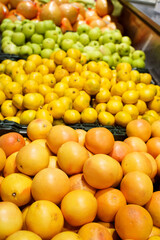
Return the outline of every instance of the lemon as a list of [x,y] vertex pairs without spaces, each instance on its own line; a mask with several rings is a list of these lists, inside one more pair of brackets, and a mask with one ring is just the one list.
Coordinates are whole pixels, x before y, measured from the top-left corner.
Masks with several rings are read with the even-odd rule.
[[4,120],[4,118],[2,114],[0,112],[0,120]]
[[35,71],[40,72],[43,76],[49,73],[49,69],[46,65],[42,64],[41,64],[37,67],[36,67]]
[[67,71],[71,73],[75,72],[76,63],[75,59],[74,59],[70,57],[65,57],[62,62],[62,64],[63,68],[67,70]]
[[147,108],[147,106],[145,102],[139,99],[138,99],[137,103],[134,105],[136,106],[138,110],[140,115],[142,115],[146,112]]
[[130,73],[130,80],[136,83],[136,84],[140,82],[140,75],[139,71],[135,70],[132,70]]
[[12,61],[8,63],[5,68],[5,72],[7,75],[11,75],[12,71],[14,67],[18,67],[18,63],[16,61]]
[[87,70],[93,72],[97,73],[98,75],[99,71],[99,66],[97,62],[95,61],[91,61],[87,63]]
[[34,110],[25,110],[25,112],[24,110],[20,116],[20,124],[27,125],[33,120],[34,120],[36,115],[36,111]]
[[33,61],[36,65],[36,66],[40,66],[38,65],[42,64],[42,59],[40,55],[36,54],[31,54],[31,55],[27,57],[27,60]]
[[138,100],[139,96],[139,92],[135,90],[127,90],[127,91],[123,93],[122,98],[122,102],[126,104],[135,104]]
[[99,73],[100,77],[105,77],[109,79],[109,81],[112,77],[112,70],[111,69],[107,67],[101,66],[99,69]]
[[65,112],[65,107],[63,103],[57,99],[58,100],[54,100],[49,103],[48,104],[47,110],[50,112],[54,119],[58,119],[62,118]]
[[33,80],[37,82],[39,84],[41,84],[43,81],[43,77],[41,73],[39,72],[31,72],[28,77],[28,80]]
[[65,111],[63,119],[66,124],[74,124],[79,123],[81,119],[81,115],[77,110],[73,109],[69,109]]
[[22,110],[18,110],[16,114],[16,116],[20,118],[21,115],[23,111]]
[[151,89],[155,92],[155,95],[157,95],[157,89],[156,85],[152,84],[148,84],[147,87]]
[[28,79],[28,75],[23,73],[18,73],[14,78],[14,82],[16,82],[20,84],[22,86]]
[[[50,73],[54,73],[54,72],[56,68],[56,66],[53,59],[46,59],[46,60],[43,64],[48,68],[49,72]],[[43,63],[44,58],[42,61]]]
[[79,62],[81,63],[79,64],[85,65],[87,61],[87,58],[82,52],[81,57]]
[[100,82],[101,77],[99,76],[100,75],[94,72],[89,71],[89,75],[85,78],[87,79],[91,79],[90,78],[96,79]]
[[43,84],[40,84],[38,87],[38,92],[45,97],[47,93],[51,93],[52,92],[52,88],[47,85]]
[[126,104],[125,106],[124,104],[123,111],[124,111],[128,112],[131,116],[134,121],[135,118],[136,120],[139,114],[138,108],[134,105],[132,104]]
[[62,97],[60,97],[59,100],[62,104],[63,102],[64,107],[65,105],[65,110],[72,109],[72,99],[68,97],[64,96]]
[[100,90],[96,95],[96,102],[99,103],[105,103],[109,101],[111,94],[109,90],[107,89],[102,89],[104,88],[100,89]]
[[68,84],[70,79],[70,75],[68,76],[66,76],[61,79],[61,82],[67,83]]
[[119,111],[115,116],[115,123],[120,126],[124,127],[128,126],[127,125],[132,119],[131,115],[127,112],[125,111]]
[[63,60],[66,56],[66,52],[62,50],[59,50],[55,52],[54,55],[54,61],[57,65],[61,65]]
[[130,80],[130,72],[128,72],[122,69],[123,70],[119,70],[117,73],[117,77],[116,78],[117,82],[121,81],[125,81],[126,82]]
[[17,123],[20,124],[20,118],[16,116],[12,116],[14,117],[6,117],[4,120],[12,121]]
[[112,114],[115,115],[116,114],[123,109],[123,103],[122,102],[118,100],[115,100],[111,99],[113,100],[109,100],[107,104],[107,111]]
[[143,119],[147,121],[151,124],[158,119],[156,119],[156,118],[149,114],[145,114],[142,116],[142,120]]
[[43,84],[47,85],[52,88],[53,88],[56,83],[56,80],[53,74],[49,73],[51,74],[44,75],[42,80]]
[[142,101],[148,102],[153,100],[155,95],[155,91],[152,89],[147,87],[145,88],[144,88],[140,90],[139,91],[139,99],[144,100]]
[[109,68],[109,64],[107,62],[103,61],[98,61],[97,63],[99,67],[103,66],[101,67],[105,67]]
[[6,85],[10,82],[12,82],[12,78],[9,76],[5,74],[0,74],[0,80],[1,86],[1,90],[3,90]]
[[147,110],[145,113],[152,116],[157,120],[159,119],[159,115],[156,111],[152,110]]
[[81,91],[79,91],[79,95],[84,96],[86,99],[87,100],[90,102],[91,98],[91,96],[83,90]]
[[26,109],[33,110],[39,110],[37,109],[41,106],[43,106],[44,102],[44,98],[41,94],[37,93],[29,93],[25,95],[23,99],[23,105]]
[[156,85],[155,86],[157,91],[156,96],[159,96],[160,98],[160,86]]
[[[90,77],[91,72],[87,70],[83,70],[81,73],[81,77],[86,78],[84,79],[89,79]],[[87,65],[86,64],[86,66],[87,66]]]
[[5,71],[5,64],[1,63],[0,64],[0,74],[4,73]]
[[95,110],[96,110],[98,114],[103,111],[103,112],[106,111],[107,107],[107,104],[105,103],[99,103],[95,106]]
[[44,100],[45,105],[46,104],[54,100],[59,98],[57,94],[54,92],[49,92],[45,95]]
[[2,104],[6,99],[6,97],[3,91],[1,89],[0,91],[0,105],[2,105]]
[[114,77],[110,80],[111,84],[111,87],[117,83],[116,78]]
[[53,126],[58,125],[65,125],[64,121],[62,120],[64,119],[54,119],[52,126],[53,124]]
[[127,72],[131,72],[132,68],[131,64],[130,64],[126,62],[120,62],[122,63],[118,63],[116,67],[116,71],[119,72],[117,71],[123,70]]
[[28,74],[29,74],[35,71],[37,66],[36,67],[36,63],[32,60],[27,60],[24,65],[23,68],[27,75]]
[[53,117],[49,112],[47,109],[38,109],[35,116],[36,119],[45,119],[52,123],[53,123]]
[[77,49],[71,48],[67,50],[67,56],[72,58],[76,60],[76,62],[79,62],[81,58],[81,51]]
[[146,88],[146,84],[144,83],[139,83],[137,84],[136,85],[136,90],[138,90],[138,91],[144,88]]
[[16,82],[11,82],[9,83],[5,86],[4,91],[5,94],[8,99],[12,99],[15,94],[21,94],[22,92],[22,88],[20,84]]
[[17,109],[13,104],[12,100],[6,100],[2,103],[1,108],[1,112],[4,117],[6,117],[15,116],[17,112]]
[[68,84],[61,82],[57,82],[59,83],[56,83],[53,89],[54,92],[60,97],[64,96],[64,93],[67,88],[68,88]]
[[136,83],[135,82],[130,80],[131,81],[128,81],[126,82],[127,86],[127,90],[136,90]]
[[79,112],[81,112],[86,108],[88,108],[90,103],[88,99],[85,95],[78,95],[75,99],[73,103],[73,108]]
[[92,78],[94,79],[89,79],[85,81],[84,86],[84,90],[90,95],[95,95],[99,92],[100,88],[100,82],[96,79]]
[[160,97],[156,96],[155,96],[152,101],[151,100],[148,104],[148,108],[151,110],[153,110],[157,112],[158,113],[160,113]]
[[75,71],[76,72],[80,74],[82,71],[83,67],[80,63],[76,62]]
[[21,59],[20,58],[17,62],[19,65],[23,67],[26,61],[27,60]]
[[23,100],[24,96],[21,94],[15,94],[12,99],[13,104],[17,109],[22,110],[23,108]]
[[115,124],[115,117],[110,113],[105,111],[101,111],[98,115],[98,120],[101,125],[112,126]]
[[34,80],[28,80],[24,82],[22,86],[23,92],[25,94],[30,93],[34,93],[38,92],[38,83]]
[[127,89],[127,83],[125,81],[121,81],[112,86],[111,91],[111,95],[114,96],[114,95],[118,96],[122,96],[125,91],[126,93]]
[[115,100],[122,101],[122,97],[121,96],[113,95],[115,96],[111,96],[110,99],[111,100]]
[[75,88],[79,90],[82,90],[84,86],[85,80],[82,76],[74,76],[72,75],[69,80],[68,84],[70,88]]
[[18,66],[17,66],[13,68],[11,72],[11,76],[13,80],[14,80],[17,74],[25,74],[25,72],[22,67]]
[[67,88],[66,90],[65,88],[64,95],[64,96],[69,97],[72,99],[73,102],[79,94],[79,90],[75,88]]
[[56,82],[57,82],[61,81],[64,77],[69,75],[69,72],[65,69],[62,68],[62,65],[58,65],[60,66],[57,66],[54,73],[54,78],[55,76]]
[[110,90],[111,86],[111,83],[109,79],[105,77],[102,77],[100,80],[100,87],[103,87],[109,90]]
[[160,240],[160,236],[152,236],[147,239],[149,240]]
[[97,119],[98,115],[96,110],[94,108],[88,107],[89,108],[85,108],[81,113],[81,119],[82,123],[95,123]]
[[140,73],[140,81],[141,83],[150,84],[152,80],[152,76],[148,73]]

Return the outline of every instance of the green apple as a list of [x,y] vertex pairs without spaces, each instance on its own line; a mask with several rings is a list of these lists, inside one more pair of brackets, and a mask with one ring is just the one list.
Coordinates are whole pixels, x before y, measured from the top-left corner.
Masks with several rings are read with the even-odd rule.
[[77,31],[77,32],[79,35],[83,33],[89,33],[89,32],[91,28],[88,24],[82,24],[78,26]]
[[114,42],[117,43],[121,43],[122,39],[122,35],[120,31],[120,30],[117,29],[113,31],[114,38]]
[[12,41],[8,39],[9,40],[4,41],[6,42],[1,43],[1,46],[2,52],[6,46],[13,44],[13,42]]
[[120,43],[119,45],[118,52],[120,56],[128,56],[130,52],[130,45],[129,45],[125,43]]
[[2,33],[4,31],[7,30],[7,25],[8,23],[7,22],[3,22],[2,24],[1,22],[0,29]]
[[132,60],[132,67],[135,68],[145,68],[145,63],[143,59],[141,58],[136,59]]
[[2,24],[5,23],[12,23],[12,20],[8,18],[4,18],[6,19],[3,19]]
[[83,48],[83,52],[87,53],[88,52],[92,52],[96,50],[97,49],[93,46],[86,46]]
[[76,43],[79,39],[79,35],[75,32],[68,32],[64,33],[62,40],[63,39],[71,39]]
[[45,34],[46,29],[45,24],[45,22],[44,21],[40,21],[36,23],[35,26],[35,32],[39,34]]
[[22,30],[22,25],[20,24],[15,24],[13,31],[16,32],[21,32]]
[[44,38],[43,39],[43,35],[36,33],[34,33],[31,38],[31,42],[34,43],[41,44],[42,43]]
[[22,21],[18,20],[17,20],[13,22],[15,23],[13,24],[18,24],[22,25]]
[[121,62],[126,62],[132,65],[132,58],[128,56],[124,56],[121,58]]
[[24,33],[20,32],[14,32],[11,39],[14,44],[18,46],[21,46],[25,44],[25,37]]
[[130,53],[133,53],[135,50],[136,49],[132,46],[130,46]]
[[131,45],[132,42],[131,41],[130,37],[126,36],[123,36],[121,40],[122,43],[127,43],[125,44]]
[[102,44],[99,48],[99,49],[103,56],[107,55],[111,55],[112,54],[110,50],[107,46],[103,45]]
[[33,54],[40,54],[41,53],[41,49],[40,45],[35,43],[31,43],[30,46],[32,48]]
[[108,62],[109,67],[112,67],[114,62],[113,63],[113,59],[111,55],[106,55],[102,57],[102,60],[106,62],[107,64]]
[[45,31],[50,30],[55,30],[56,26],[54,22],[51,20],[45,20],[43,21],[45,25]]
[[65,51],[69,50],[68,49],[72,48],[72,47],[74,43],[75,42],[71,39],[63,39],[61,43],[61,48]]
[[13,30],[14,28],[14,23],[13,22],[9,22],[7,25],[7,28],[5,29],[9,30]]
[[101,34],[101,29],[98,27],[94,27],[96,28],[92,28],[89,32],[90,33],[88,33],[90,40],[94,41],[92,40],[98,40],[102,33]]
[[100,46],[98,41],[94,40],[92,41],[88,44],[88,46],[92,46],[98,48],[100,47],[98,46]]
[[112,53],[116,52],[116,47],[115,43],[112,42],[106,43],[103,45],[110,49],[111,53],[114,54]]
[[83,45],[84,46],[88,45],[90,41],[88,34],[84,33],[82,33],[79,37],[79,43],[80,41]]
[[89,56],[91,61],[97,61],[97,62],[102,60],[103,55],[102,54],[100,51],[96,50],[96,51],[90,53]]
[[58,36],[57,32],[55,31],[57,30],[47,30],[45,33],[45,38],[51,38],[56,42],[57,42]]
[[11,41],[11,36],[6,36],[2,38],[1,43],[2,44],[6,42],[7,41]]
[[43,48],[46,49],[44,48],[50,49],[54,49],[55,45],[55,41],[51,38],[45,38],[42,43],[42,48]]
[[24,24],[23,23],[22,31],[25,35],[25,36],[28,40],[35,32],[35,24],[31,22],[29,22]]
[[46,48],[40,51],[42,52],[40,53],[42,58],[50,58],[50,57],[53,52],[53,50],[52,49],[48,49]]
[[116,52],[112,54],[113,64],[114,67],[116,67],[119,62],[120,64],[121,59],[119,54]]
[[78,41],[72,45],[72,48],[80,50],[82,52],[83,52],[83,48],[84,48],[83,44],[80,42]]
[[7,45],[6,45],[3,50],[4,53],[18,55],[19,54],[19,50],[17,46],[15,44],[11,43]]
[[59,46],[61,44],[63,37],[63,35],[62,34],[58,34],[57,43]]
[[143,60],[144,62],[145,60],[145,53],[141,50],[135,50],[132,54],[133,61],[134,60],[139,59],[139,58]]
[[56,26],[56,28],[55,29],[58,34],[62,34],[62,31],[60,27]]
[[31,21],[29,19],[25,19],[22,21],[22,25],[29,22]]
[[11,30],[4,30],[2,34],[2,38],[6,36],[8,36],[12,37],[12,36],[14,32]]
[[27,45],[24,45],[20,47],[19,53],[21,57],[26,58],[33,53],[33,51],[31,47]]
[[103,44],[111,42],[113,42],[114,44],[115,40],[113,32],[110,31],[110,32],[105,33],[103,36]]
[[103,35],[101,35],[98,40],[100,45],[103,45]]

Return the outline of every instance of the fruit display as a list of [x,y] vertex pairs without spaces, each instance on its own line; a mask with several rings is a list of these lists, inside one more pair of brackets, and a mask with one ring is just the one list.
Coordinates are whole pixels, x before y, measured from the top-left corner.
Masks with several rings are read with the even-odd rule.
[[110,67],[115,67],[120,62],[129,62],[133,68],[145,68],[145,53],[141,50],[135,50],[131,45],[131,39],[127,36],[123,36],[120,31],[121,30],[115,29],[116,30],[106,29],[103,33],[99,27],[91,28],[89,25],[85,24],[78,26],[77,31],[73,32],[69,31],[65,33],[62,33],[61,28],[56,26],[52,20],[46,20],[37,22],[33,22],[29,20],[19,21],[13,22],[9,19],[4,19],[0,27],[2,34],[1,45],[1,49],[3,53],[10,54],[19,55],[24,58],[32,54],[40,54],[42,58],[49,58],[51,54],[59,49],[66,51],[71,48],[74,48],[79,50],[86,55],[88,61],[92,60],[97,61],[103,60],[108,63]]
[[28,124],[27,129],[27,137],[13,131],[0,136],[0,169],[1,173],[0,180],[0,239],[5,240],[24,239],[31,240],[40,240],[44,239],[51,240],[101,240],[99,239],[112,240],[136,239],[145,240],[159,240],[160,236],[160,194],[159,187],[160,165],[160,135],[159,130],[160,124],[160,120],[155,121],[152,125],[143,119],[132,120],[126,127],[127,137],[122,141],[116,141],[113,134],[107,129],[103,127],[96,127],[87,131],[80,129],[74,129],[69,126],[63,125],[59,125],[53,126],[47,119],[35,119]]
[[152,123],[159,118],[160,108],[160,86],[153,84],[152,76],[148,73],[141,73],[137,70],[132,69],[132,66],[128,63],[119,63],[114,70],[110,68],[108,64],[104,61],[92,61],[86,62],[86,56],[78,50],[70,48],[66,52],[60,49],[53,53],[49,59],[43,58],[36,54],[30,55],[26,60],[22,59],[16,61],[7,59],[2,61],[0,65],[0,104],[1,108],[0,113],[0,119],[14,121],[23,125],[28,125],[34,118],[44,118],[48,120],[54,125],[58,123],[65,124],[90,123],[97,123],[101,125],[116,126],[120,126],[125,127],[132,119],[142,118]]

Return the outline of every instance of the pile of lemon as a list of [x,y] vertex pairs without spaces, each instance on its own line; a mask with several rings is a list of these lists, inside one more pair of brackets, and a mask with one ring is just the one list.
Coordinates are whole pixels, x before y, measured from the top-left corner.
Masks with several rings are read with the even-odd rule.
[[133,119],[142,118],[152,123],[159,118],[160,108],[160,86],[152,84],[152,76],[148,73],[141,73],[137,70],[133,70],[129,63],[119,63],[115,70],[110,69],[108,64],[103,61],[96,62],[94,61],[87,62],[86,58],[78,49],[70,49],[66,52],[61,49],[53,53],[49,59],[42,58],[38,55],[34,54],[30,56],[25,60],[22,59],[15,61],[8,59],[3,60],[0,65],[0,120],[7,119],[27,126],[34,118],[40,118],[49,120],[53,125],[58,124],[95,123],[99,123],[102,125],[119,125],[124,127]]

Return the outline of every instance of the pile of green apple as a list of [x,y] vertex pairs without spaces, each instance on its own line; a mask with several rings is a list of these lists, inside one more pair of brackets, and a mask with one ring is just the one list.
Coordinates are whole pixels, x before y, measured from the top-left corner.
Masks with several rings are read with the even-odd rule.
[[50,58],[51,54],[56,51],[60,49],[66,51],[71,48],[75,48],[80,50],[86,56],[88,61],[92,60],[97,61],[103,60],[108,63],[110,67],[115,67],[120,62],[127,62],[131,64],[133,68],[145,68],[145,53],[141,50],[137,50],[131,46],[132,43],[130,38],[127,36],[122,36],[121,32],[118,29],[114,30],[107,29],[103,33],[99,27],[92,28],[86,24],[79,25],[77,32],[67,32],[63,34],[60,27],[57,27],[52,20],[37,21],[33,21],[26,19],[23,21],[17,21],[13,22],[9,19],[4,19],[0,26],[0,29],[2,34],[1,45],[1,49],[4,53],[11,54],[19,55],[20,57],[25,58],[32,54],[39,54],[43,58]]

